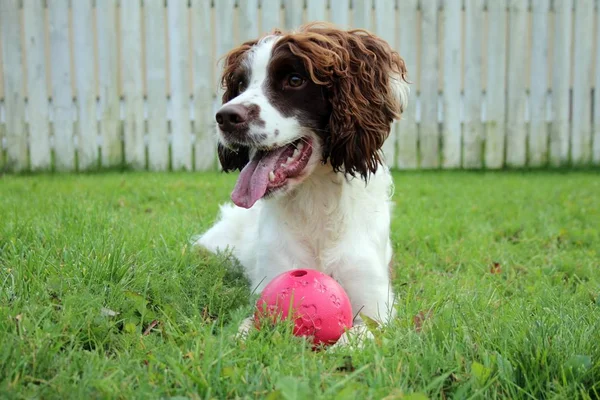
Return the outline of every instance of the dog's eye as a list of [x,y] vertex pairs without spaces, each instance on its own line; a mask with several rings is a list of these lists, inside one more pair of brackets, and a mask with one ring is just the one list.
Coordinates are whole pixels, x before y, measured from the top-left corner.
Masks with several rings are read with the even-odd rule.
[[290,87],[295,88],[301,87],[304,82],[304,80],[300,75],[296,74],[292,74],[288,77],[287,81],[287,85]]
[[246,84],[244,80],[240,80],[238,83],[238,93],[241,93],[246,90]]

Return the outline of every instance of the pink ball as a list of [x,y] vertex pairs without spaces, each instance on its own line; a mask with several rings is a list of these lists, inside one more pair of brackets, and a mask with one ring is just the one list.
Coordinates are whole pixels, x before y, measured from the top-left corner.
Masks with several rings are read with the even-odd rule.
[[264,289],[256,304],[255,325],[259,328],[264,317],[270,317],[274,323],[278,319],[293,319],[295,324],[293,332],[295,336],[312,336],[314,346],[334,344],[346,330],[351,327],[353,317],[351,303],[344,289],[331,277],[316,270],[310,269],[296,269],[281,274],[273,279]]

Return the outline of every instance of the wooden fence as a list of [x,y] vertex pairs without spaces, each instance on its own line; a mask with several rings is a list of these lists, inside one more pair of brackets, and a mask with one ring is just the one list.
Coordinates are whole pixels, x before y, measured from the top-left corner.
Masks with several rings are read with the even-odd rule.
[[412,88],[409,106],[402,121],[396,124],[384,148],[389,165],[402,169],[421,168],[491,168],[557,165],[600,164],[600,90],[592,90],[600,87],[600,8],[597,0],[212,0],[0,0],[0,170],[83,170],[126,165],[132,168],[158,170],[204,170],[217,168],[214,116],[217,102],[218,59],[238,43],[277,27],[289,29],[308,21],[329,20],[343,27],[361,27],[374,31],[392,44],[407,62]]

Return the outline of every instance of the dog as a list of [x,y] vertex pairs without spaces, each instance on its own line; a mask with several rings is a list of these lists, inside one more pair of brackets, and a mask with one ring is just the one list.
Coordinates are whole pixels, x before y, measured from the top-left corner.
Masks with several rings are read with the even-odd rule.
[[[394,296],[391,285],[392,246],[390,235],[393,181],[383,156],[382,146],[389,135],[393,121],[400,119],[408,100],[409,90],[404,59],[380,37],[362,29],[342,30],[326,23],[311,23],[286,33],[278,29],[255,40],[246,42],[226,54],[220,83],[223,89],[222,106],[216,114],[218,142],[217,153],[223,172],[240,171],[231,195],[232,203],[222,204],[215,224],[197,238],[194,244],[216,253],[229,249],[243,266],[256,290],[260,292],[274,277],[288,270],[299,268],[313,268],[328,274],[340,283],[348,295],[356,317],[352,328],[345,333],[338,343],[349,343],[353,334],[358,337],[370,336],[363,315],[385,326],[394,316]],[[241,324],[240,333],[246,333],[253,324],[249,317]]]

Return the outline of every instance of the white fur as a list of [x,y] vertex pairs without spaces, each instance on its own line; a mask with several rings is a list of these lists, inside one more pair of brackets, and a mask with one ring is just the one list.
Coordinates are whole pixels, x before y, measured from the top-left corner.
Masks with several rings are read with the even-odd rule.
[[[265,91],[268,64],[270,60],[273,48],[277,40],[276,36],[267,36],[251,49],[246,60],[250,70],[250,81],[245,91],[222,106],[233,104],[249,105],[254,104],[260,106],[260,114],[261,120],[265,122],[264,127],[250,124],[248,135],[258,137],[265,134],[267,138],[261,139],[261,145],[267,147],[276,147],[289,143],[302,136],[303,129],[296,118],[283,116],[268,100]],[[276,129],[280,134],[275,134]]]
[[[298,268],[314,268],[331,275],[343,286],[351,301],[354,314],[361,313],[383,324],[387,323],[395,314],[389,272],[392,250],[389,234],[393,183],[388,168],[382,165],[375,174],[371,175],[367,183],[360,179],[349,179],[333,171],[331,165],[320,163],[321,145],[317,135],[304,129],[296,118],[282,116],[269,102],[263,87],[267,74],[267,67],[275,39],[268,37],[255,46],[247,60],[251,70],[250,84],[246,90],[227,104],[259,104],[265,128],[251,127],[250,134],[267,134],[267,139],[260,144],[271,145],[287,143],[306,135],[313,137],[313,153],[304,174],[289,185],[289,190],[267,199],[261,199],[250,209],[239,208],[230,204],[222,205],[217,222],[194,243],[213,251],[230,249],[245,268],[255,289],[259,292],[276,276],[288,270]],[[398,106],[405,107],[408,96],[408,85],[401,80],[390,79],[398,98]],[[365,330],[360,317],[355,320],[355,331],[364,335]],[[247,319],[240,329],[245,332],[251,325]],[[347,343],[347,336],[339,342]],[[281,133],[274,135],[275,128]]]

